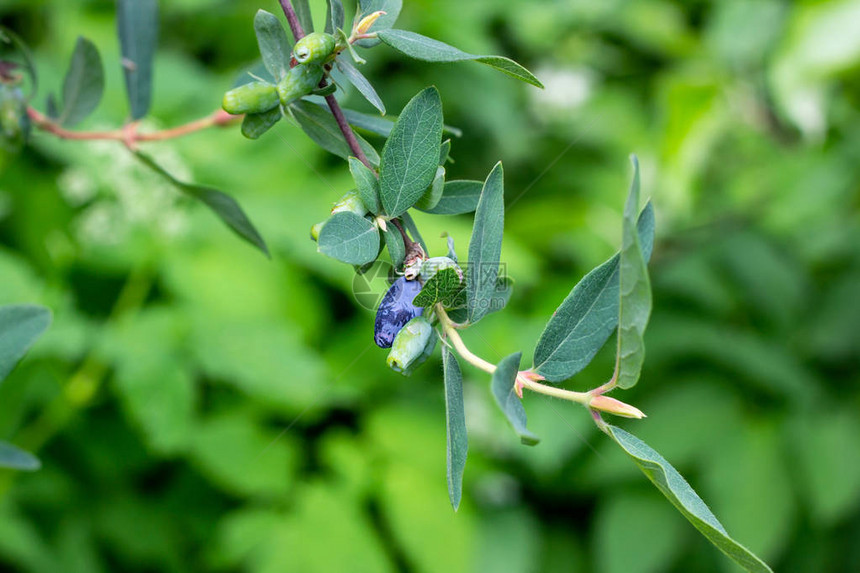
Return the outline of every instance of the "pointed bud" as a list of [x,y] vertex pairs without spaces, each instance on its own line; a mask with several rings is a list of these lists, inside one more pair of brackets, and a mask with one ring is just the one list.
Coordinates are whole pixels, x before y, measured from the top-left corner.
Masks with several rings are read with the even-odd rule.
[[356,27],[356,34],[361,35],[365,34],[369,29],[376,21],[376,20],[387,12],[383,11],[376,11],[366,16],[360,20]]
[[593,409],[629,418],[641,419],[647,417],[644,413],[635,407],[610,397],[602,395],[593,397],[588,406]]

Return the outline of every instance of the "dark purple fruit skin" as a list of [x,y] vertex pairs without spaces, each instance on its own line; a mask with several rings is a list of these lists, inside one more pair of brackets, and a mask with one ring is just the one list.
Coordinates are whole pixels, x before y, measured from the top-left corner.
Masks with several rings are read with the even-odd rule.
[[395,337],[405,324],[422,313],[423,308],[414,306],[412,302],[416,295],[420,292],[422,287],[418,280],[407,281],[405,277],[400,277],[392,285],[383,298],[376,314],[374,336],[375,343],[382,348],[390,348]]

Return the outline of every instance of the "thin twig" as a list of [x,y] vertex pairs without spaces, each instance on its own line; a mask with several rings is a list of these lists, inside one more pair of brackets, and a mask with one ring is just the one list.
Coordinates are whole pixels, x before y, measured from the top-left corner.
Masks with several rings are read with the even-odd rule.
[[294,37],[295,41],[297,41],[306,35],[300,23],[297,15],[290,0],[280,0],[280,4],[288,21],[289,26]]
[[[358,141],[343,113],[334,95],[326,95],[325,99],[351,151],[362,163],[375,172],[374,168],[360,146]],[[305,34],[292,5],[291,0],[280,0],[280,2],[295,40],[299,41]],[[322,81],[320,87],[326,86]]]
[[134,148],[137,142],[162,141],[187,135],[210,127],[227,125],[243,117],[231,115],[221,109],[200,119],[173,128],[147,133],[140,133],[136,131],[137,123],[132,123],[122,128],[108,131],[74,131],[66,129],[34,108],[28,107],[26,112],[36,127],[59,138],[73,140],[109,140],[120,141],[130,148]]

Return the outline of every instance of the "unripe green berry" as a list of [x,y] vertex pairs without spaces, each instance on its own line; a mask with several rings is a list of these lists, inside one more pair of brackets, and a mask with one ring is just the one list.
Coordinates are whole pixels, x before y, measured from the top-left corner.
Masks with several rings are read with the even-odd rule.
[[310,234],[312,241],[318,241],[320,232],[326,221],[325,221],[314,224],[311,228]]
[[419,316],[409,321],[398,333],[393,342],[387,361],[388,366],[398,372],[408,375],[431,354],[435,346],[435,341],[430,338],[434,336],[433,328],[429,321],[423,316]]
[[302,97],[309,94],[318,86],[323,75],[323,67],[315,64],[305,65],[300,64],[290,69],[288,73],[282,78],[277,87],[278,96],[282,105],[285,106]]
[[350,212],[363,217],[368,211],[361,199],[356,189],[352,189],[342,196],[334,206],[331,211],[332,215],[339,212]]
[[293,56],[299,64],[323,64],[333,55],[336,45],[336,40],[331,34],[316,32],[308,34],[299,40],[295,45],[293,49]]
[[234,115],[247,114],[254,114],[266,112],[277,106],[279,101],[277,86],[264,82],[251,82],[228,91],[224,96],[222,102],[222,108],[227,112]]

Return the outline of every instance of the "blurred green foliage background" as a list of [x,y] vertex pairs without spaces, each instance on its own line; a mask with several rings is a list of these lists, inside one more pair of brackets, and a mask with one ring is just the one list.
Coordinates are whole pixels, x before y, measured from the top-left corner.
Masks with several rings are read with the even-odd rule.
[[[470,449],[463,506],[454,514],[446,496],[444,406],[439,356],[408,379],[388,370],[372,339],[372,313],[353,302],[351,268],[317,254],[307,231],[352,184],[345,163],[316,148],[299,129],[283,122],[256,143],[242,138],[236,125],[145,148],[177,176],[223,189],[237,196],[272,247],[271,262],[234,237],[204,207],[187,202],[116,144],[65,142],[36,132],[31,147],[0,173],[0,303],[41,302],[55,310],[54,326],[0,389],[0,437],[37,451],[45,467],[32,475],[0,472],[0,570],[38,573],[240,571],[252,573],[346,571],[664,572],[733,571],[731,563],[696,533],[578,407],[532,395],[524,399],[532,427],[544,440],[535,448],[521,447],[490,399],[487,376],[464,365]],[[631,151],[641,158],[644,191],[657,205],[658,241],[651,267],[655,299],[642,381],[624,398],[645,410],[647,420],[620,424],[657,448],[688,478],[734,537],[782,572],[860,571],[860,59],[860,1],[700,0],[432,1],[407,1],[398,24],[472,52],[507,54],[532,69],[548,88],[542,92],[475,64],[435,65],[406,61],[384,45],[367,53],[366,72],[393,113],[424,85],[438,85],[447,122],[464,130],[453,146],[449,178],[482,179],[500,157],[507,168],[507,230],[502,257],[517,285],[510,306],[465,334],[474,351],[492,361],[522,349],[528,358],[547,318],[579,278],[617,249]],[[258,7],[277,13],[275,1],[173,0],[161,2],[161,47],[157,59],[153,113],[143,128],[173,126],[208,114],[257,52],[251,21]],[[84,129],[118,127],[127,115],[111,1],[105,0],[2,0],[0,19],[33,46],[41,74],[37,109],[59,86],[78,33],[98,44],[108,72],[106,99]],[[415,217],[436,256],[446,252],[440,232],[449,231],[465,253],[471,217]],[[585,390],[607,379],[614,359],[607,351],[567,387]],[[356,93],[346,103],[368,110]]]

